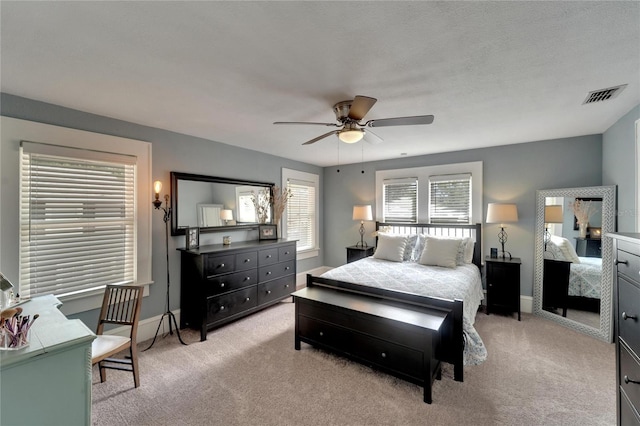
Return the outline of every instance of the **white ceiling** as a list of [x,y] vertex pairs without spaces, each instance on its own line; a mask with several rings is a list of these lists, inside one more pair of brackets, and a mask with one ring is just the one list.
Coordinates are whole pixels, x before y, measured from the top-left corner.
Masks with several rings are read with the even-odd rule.
[[[630,2],[218,2],[5,2],[1,2],[1,92],[252,149],[321,166],[394,158],[498,145],[602,133],[640,101],[640,2]],[[332,129],[318,126],[273,126],[274,121],[336,122],[331,105],[361,94],[379,99],[365,119],[430,114],[436,115],[433,125],[373,129],[385,142],[381,144],[339,144],[335,135],[307,147],[300,144]],[[599,104],[581,105],[588,92],[622,84],[629,85],[617,98]]]

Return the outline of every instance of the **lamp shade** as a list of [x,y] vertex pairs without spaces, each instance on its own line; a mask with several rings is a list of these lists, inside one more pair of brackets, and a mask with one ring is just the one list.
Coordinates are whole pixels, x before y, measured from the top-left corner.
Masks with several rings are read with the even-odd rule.
[[486,223],[499,223],[516,222],[518,221],[517,206],[514,204],[490,203],[489,202],[487,210]]
[[222,209],[220,212],[220,219],[225,220],[233,220],[233,217],[232,210],[228,209]]
[[373,220],[372,211],[371,205],[357,205],[353,207],[353,220],[359,220],[363,221],[366,220],[368,221]]
[[544,223],[563,223],[563,209],[562,205],[546,205],[545,208]]

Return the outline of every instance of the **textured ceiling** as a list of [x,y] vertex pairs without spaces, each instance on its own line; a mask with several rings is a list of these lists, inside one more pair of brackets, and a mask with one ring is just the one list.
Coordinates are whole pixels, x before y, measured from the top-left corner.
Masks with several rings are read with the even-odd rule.
[[[0,2],[1,23],[1,88],[3,92],[324,166],[392,158],[540,140],[602,133],[640,101],[640,2],[226,2]],[[436,115],[433,125],[374,129],[385,143],[343,145],[333,136],[306,147],[300,144],[331,129],[318,126],[273,126],[274,121],[335,122],[332,104],[364,94],[379,99],[365,119],[428,114]],[[628,83],[628,87],[616,98],[601,104],[581,105],[589,91]]]

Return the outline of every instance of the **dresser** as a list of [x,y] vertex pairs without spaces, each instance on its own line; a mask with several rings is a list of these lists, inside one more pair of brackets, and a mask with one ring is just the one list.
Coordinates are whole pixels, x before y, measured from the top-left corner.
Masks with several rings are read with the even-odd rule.
[[487,301],[486,314],[500,310],[507,312],[517,312],[519,322],[521,318],[520,301],[520,274],[521,258],[497,258],[485,257],[486,279]]
[[601,238],[582,238],[576,237],[576,252],[578,256],[583,257],[593,257],[600,258],[602,257],[601,250]]
[[92,384],[91,345],[96,335],[79,319],[70,320],[58,309],[61,303],[55,296],[38,296],[20,305],[23,309],[23,315],[40,315],[31,328],[28,347],[17,350],[0,350],[0,425],[91,425],[91,388]]
[[614,283],[614,336],[616,348],[617,420],[619,425],[640,425],[640,321],[640,234],[623,233],[609,234],[613,238],[614,260],[616,275]]
[[180,324],[181,328],[189,327],[200,330],[202,340],[206,340],[207,331],[257,311],[278,302],[287,297],[295,290],[296,278],[296,242],[284,240],[238,242],[228,245],[217,244],[200,246],[194,249],[179,249],[181,253],[181,301]]

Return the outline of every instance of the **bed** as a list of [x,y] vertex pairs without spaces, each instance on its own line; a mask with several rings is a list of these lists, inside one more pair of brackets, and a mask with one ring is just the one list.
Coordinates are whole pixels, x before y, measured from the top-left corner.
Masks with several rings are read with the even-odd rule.
[[[442,336],[440,360],[454,365],[454,380],[463,381],[463,366],[482,363],[488,354],[482,340],[473,326],[476,313],[483,297],[481,277],[481,224],[465,225],[398,224],[376,223],[378,233],[376,254],[372,257],[362,259],[333,269],[318,277],[308,276],[307,285],[328,287],[343,291],[354,292],[444,311],[448,313]],[[436,262],[444,262],[447,266],[430,265],[435,261],[427,255],[433,255],[434,249],[464,239],[459,247],[454,266],[450,265],[450,257]],[[400,258],[388,259],[384,254],[390,239],[408,239],[411,252],[404,250]],[[438,251],[444,253],[451,250],[443,249]],[[435,257],[447,257],[438,253]],[[427,254],[427,246],[432,250]]]

